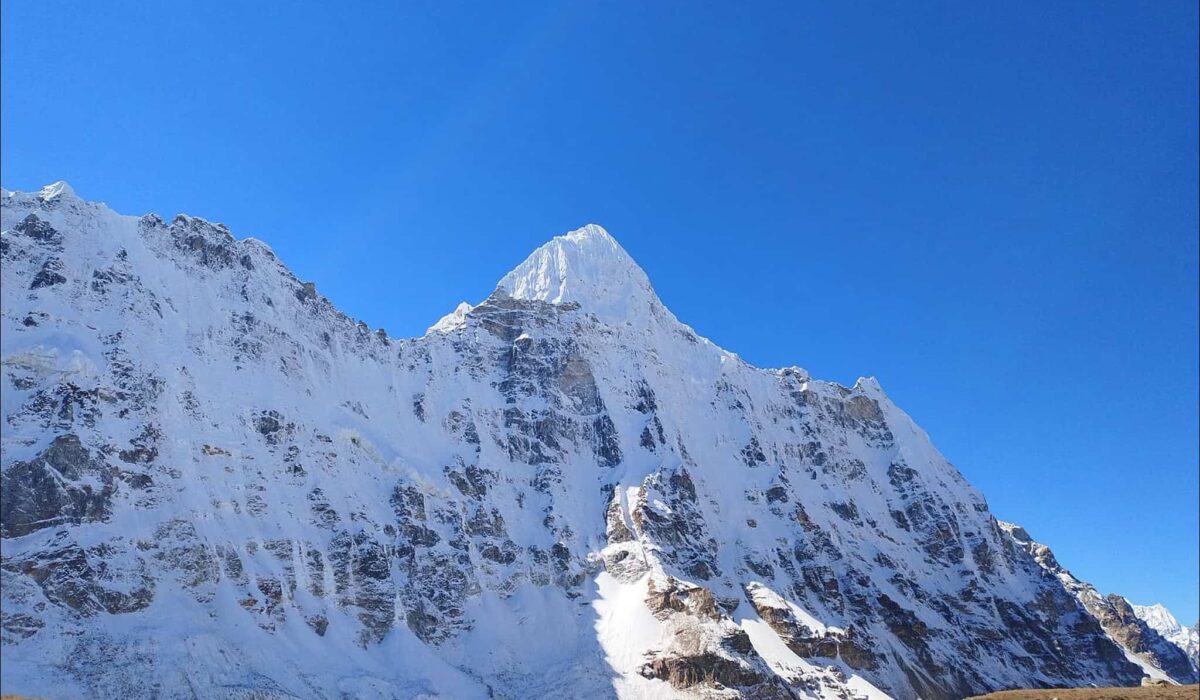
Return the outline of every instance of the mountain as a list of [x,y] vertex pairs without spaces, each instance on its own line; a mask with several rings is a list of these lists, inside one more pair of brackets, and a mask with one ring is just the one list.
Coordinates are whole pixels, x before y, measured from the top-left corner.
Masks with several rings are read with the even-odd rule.
[[224,226],[193,217],[121,216],[58,183],[35,193],[2,192],[0,355],[3,425],[0,533],[4,691],[51,697],[291,697],[952,698],[1013,686],[1136,685],[1160,658],[1132,656],[1071,582],[1021,530],[997,522],[984,500],[871,378],[846,387],[812,378],[801,368],[759,369],[699,336],[665,309],[643,272],[604,229],[592,225],[548,241],[475,305],[462,304],[418,338],[399,340],[346,316],[254,239],[236,240]]
[[1200,671],[1200,622],[1190,627],[1183,627],[1171,613],[1162,604],[1155,604],[1150,606],[1131,605],[1134,614],[1146,624],[1157,632],[1164,638],[1182,650],[1190,661],[1193,671]]
[[1196,667],[1188,655],[1177,643],[1161,634],[1155,626],[1149,624],[1125,598],[1114,594],[1103,596],[1090,584],[1081,581],[1060,565],[1048,547],[1034,541],[1023,528],[1009,523],[999,523],[1018,545],[1034,558],[1047,574],[1056,578],[1083,606],[1100,625],[1107,635],[1121,647],[1129,660],[1139,665],[1150,678],[1158,680],[1171,680],[1183,683],[1197,683]]

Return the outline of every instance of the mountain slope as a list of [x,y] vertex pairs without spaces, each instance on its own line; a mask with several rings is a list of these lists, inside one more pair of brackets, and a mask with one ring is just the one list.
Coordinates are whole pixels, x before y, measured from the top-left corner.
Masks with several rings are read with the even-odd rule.
[[123,217],[56,184],[37,193],[2,194],[3,497],[0,507],[3,588],[3,691],[52,696],[441,697],[956,697],[1012,686],[1137,684],[1144,674],[1070,588],[996,521],[983,500],[871,378],[847,387],[812,379],[802,369],[756,369],[697,335],[662,306],[641,269],[601,227],[589,226],[550,241],[504,278],[486,301],[461,305],[419,338],[398,341],[346,316],[280,264],[266,245],[197,218]]
[[1131,605],[1132,609],[1135,615],[1157,632],[1165,639],[1181,649],[1190,661],[1193,671],[1200,671],[1200,623],[1189,628],[1183,627],[1171,613],[1161,603],[1149,606]]
[[1184,651],[1141,618],[1125,598],[1114,594],[1103,596],[1090,584],[1079,580],[1059,564],[1049,548],[1034,541],[1023,528],[1007,523],[1000,524],[1020,548],[1028,552],[1049,575],[1055,577],[1065,589],[1073,594],[1104,630],[1107,635],[1123,649],[1129,659],[1140,666],[1152,679],[1171,680],[1181,683],[1196,683],[1197,677],[1195,666]]

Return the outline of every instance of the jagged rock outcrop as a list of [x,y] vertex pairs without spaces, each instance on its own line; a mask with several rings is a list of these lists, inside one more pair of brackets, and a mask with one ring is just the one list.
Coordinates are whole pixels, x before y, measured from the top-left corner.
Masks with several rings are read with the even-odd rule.
[[803,369],[756,369],[697,335],[664,308],[641,270],[605,231],[593,225],[552,240],[516,268],[479,305],[462,304],[419,338],[400,340],[348,317],[282,265],[266,245],[195,217],[124,217],[56,185],[37,193],[2,193],[2,513],[3,690],[37,696],[456,697],[954,698],[1005,687],[1140,683],[1144,668],[1131,661],[1073,587],[1045,567],[1043,554],[996,523],[985,502],[870,378],[848,387],[812,379]]

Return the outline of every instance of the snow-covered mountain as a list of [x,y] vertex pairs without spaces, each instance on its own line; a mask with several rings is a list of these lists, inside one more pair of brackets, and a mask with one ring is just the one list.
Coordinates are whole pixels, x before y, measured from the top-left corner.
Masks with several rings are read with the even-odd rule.
[[847,387],[811,378],[803,369],[757,369],[699,336],[664,308],[643,272],[603,229],[592,225],[549,241],[502,280],[487,300],[459,306],[418,339],[398,340],[348,317],[285,268],[266,245],[195,217],[121,216],[57,183],[36,193],[2,193],[2,495],[1,499],[3,691],[50,697],[291,697],[952,698],[1013,686],[1136,685],[1159,657],[1134,653],[1024,531],[997,523],[983,499],[871,378]]
[[1163,637],[1181,649],[1188,657],[1194,671],[1200,671],[1200,621],[1191,627],[1183,627],[1166,607],[1160,604],[1155,604],[1149,606],[1131,605],[1134,614]]

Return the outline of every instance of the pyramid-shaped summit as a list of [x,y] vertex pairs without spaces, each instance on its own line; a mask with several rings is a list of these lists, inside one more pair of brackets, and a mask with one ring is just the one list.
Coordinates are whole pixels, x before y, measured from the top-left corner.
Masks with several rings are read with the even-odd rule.
[[517,299],[542,301],[553,304],[577,303],[585,310],[606,321],[631,321],[645,314],[659,302],[645,273],[615,239],[601,225],[589,224],[583,227],[552,239],[537,249],[498,283],[497,290]]

